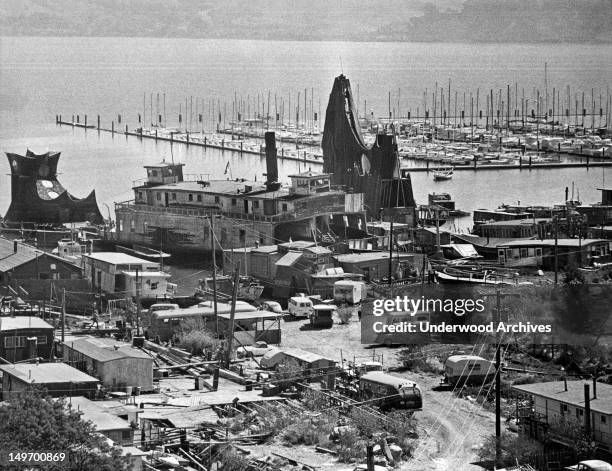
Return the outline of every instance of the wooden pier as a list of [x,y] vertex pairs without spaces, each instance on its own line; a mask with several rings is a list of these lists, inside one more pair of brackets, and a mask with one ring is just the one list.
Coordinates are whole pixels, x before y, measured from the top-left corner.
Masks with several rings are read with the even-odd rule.
[[[111,121],[111,129],[101,127],[99,115],[97,119],[97,125],[88,125],[86,115],[82,124],[77,116],[77,121],[64,121],[61,115],[56,115],[56,124],[60,126],[69,126],[75,128],[91,129],[97,131],[136,137],[140,139],[148,139],[166,142],[200,147],[260,156],[261,158],[265,158],[265,146],[260,144],[253,150],[253,143],[246,143],[241,139],[213,139],[199,132],[191,133],[187,131],[179,132],[171,132],[162,134],[161,130],[155,129],[155,131],[139,129],[130,131],[127,124],[124,129],[115,128],[115,122]],[[298,161],[307,164],[314,164],[323,165],[322,155],[315,154],[306,150],[298,149],[294,151],[281,147],[278,153],[278,158],[282,160]]]

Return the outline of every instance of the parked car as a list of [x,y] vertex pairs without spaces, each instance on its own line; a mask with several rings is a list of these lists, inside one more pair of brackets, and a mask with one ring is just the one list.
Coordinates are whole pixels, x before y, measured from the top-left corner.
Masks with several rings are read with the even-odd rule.
[[242,346],[237,349],[237,355],[239,358],[252,357],[260,357],[265,355],[271,349],[266,342],[262,341],[257,341],[254,345]]
[[600,460],[586,460],[574,465],[564,468],[564,470],[571,471],[612,471],[612,466],[610,463]]
[[275,313],[282,314],[283,312],[281,305],[278,302],[274,301],[266,301],[261,304],[261,309],[267,311]]
[[311,299],[310,299],[303,294],[297,294],[299,295],[290,298],[288,304],[288,309],[289,313],[292,317],[299,318],[309,318],[313,311],[313,307],[314,305]]

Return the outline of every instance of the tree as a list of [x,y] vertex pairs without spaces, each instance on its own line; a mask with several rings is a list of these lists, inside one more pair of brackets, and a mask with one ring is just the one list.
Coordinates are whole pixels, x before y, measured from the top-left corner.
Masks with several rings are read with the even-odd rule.
[[[82,420],[77,412],[68,408],[65,399],[52,399],[44,390],[32,389],[22,393],[13,395],[8,401],[0,405],[0,449],[6,452],[49,452],[66,453],[69,459],[61,468],[56,465],[42,466],[38,469],[51,470],[87,471],[95,469],[97,471],[127,471],[130,467],[131,457],[121,455],[122,449],[117,446],[111,446],[106,438],[96,432],[94,424]],[[25,469],[22,466],[8,466],[3,468],[8,471]]]

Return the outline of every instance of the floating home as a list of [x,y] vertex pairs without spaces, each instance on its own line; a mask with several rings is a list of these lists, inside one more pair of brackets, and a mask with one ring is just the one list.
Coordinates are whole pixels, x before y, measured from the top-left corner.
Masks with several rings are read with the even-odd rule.
[[78,395],[93,398],[98,390],[99,380],[80,371],[64,363],[41,363],[39,364],[22,364],[0,365],[0,371],[2,375],[2,398],[6,401],[14,394],[22,394],[36,385],[45,388],[51,397],[65,397]]
[[266,133],[267,181],[260,182],[243,179],[212,180],[199,176],[183,175],[183,164],[165,163],[147,166],[147,180],[134,186],[134,200],[116,204],[117,227],[114,236],[118,243],[144,245],[171,252],[209,251],[213,248],[211,233],[214,227],[215,248],[242,248],[256,244],[269,245],[277,241],[355,238],[367,236],[363,193],[348,193],[331,185],[331,174],[310,171],[290,176],[290,186],[286,187],[278,183],[277,158],[273,133]]
[[116,293],[131,296],[136,296],[137,281],[140,282],[140,298],[154,298],[165,295],[168,290],[167,280],[171,275],[161,271],[159,263],[138,258],[127,254],[116,252],[96,252],[91,254],[83,254],[82,259],[85,277],[89,280],[92,289],[98,289],[107,293]]
[[47,360],[52,359],[54,335],[54,327],[38,317],[30,316],[22,316],[10,317],[0,317],[0,357],[11,362],[16,362],[36,358],[41,358]]
[[65,362],[88,374],[99,378],[103,385],[113,389],[129,387],[136,387],[143,391],[153,391],[153,375],[154,359],[141,350],[129,344],[112,339],[104,338],[84,337],[66,340],[63,346],[63,358]]
[[575,446],[575,437],[563,434],[563,432],[552,433],[551,426],[565,417],[577,420],[582,426],[586,435],[590,435],[596,448],[612,457],[612,386],[601,382],[569,381],[563,381],[547,382],[512,386],[513,390],[520,394],[528,396],[531,402],[530,406],[519,411],[519,421],[523,433],[540,440],[551,440],[567,446]]
[[[545,269],[553,269],[555,264],[555,239],[537,240],[517,240],[497,245],[499,265],[510,267],[539,267]],[[592,266],[596,263],[609,263],[612,259],[612,242],[608,240],[596,239],[558,239],[556,243],[557,249],[558,266],[562,268],[572,261],[584,266]]]

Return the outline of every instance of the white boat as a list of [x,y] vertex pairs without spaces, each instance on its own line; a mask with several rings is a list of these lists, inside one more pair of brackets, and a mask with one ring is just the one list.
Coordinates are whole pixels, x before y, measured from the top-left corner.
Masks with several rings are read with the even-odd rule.
[[442,168],[434,169],[433,172],[433,177],[434,181],[440,181],[449,180],[452,178],[454,169],[452,167],[448,167],[446,168]]

